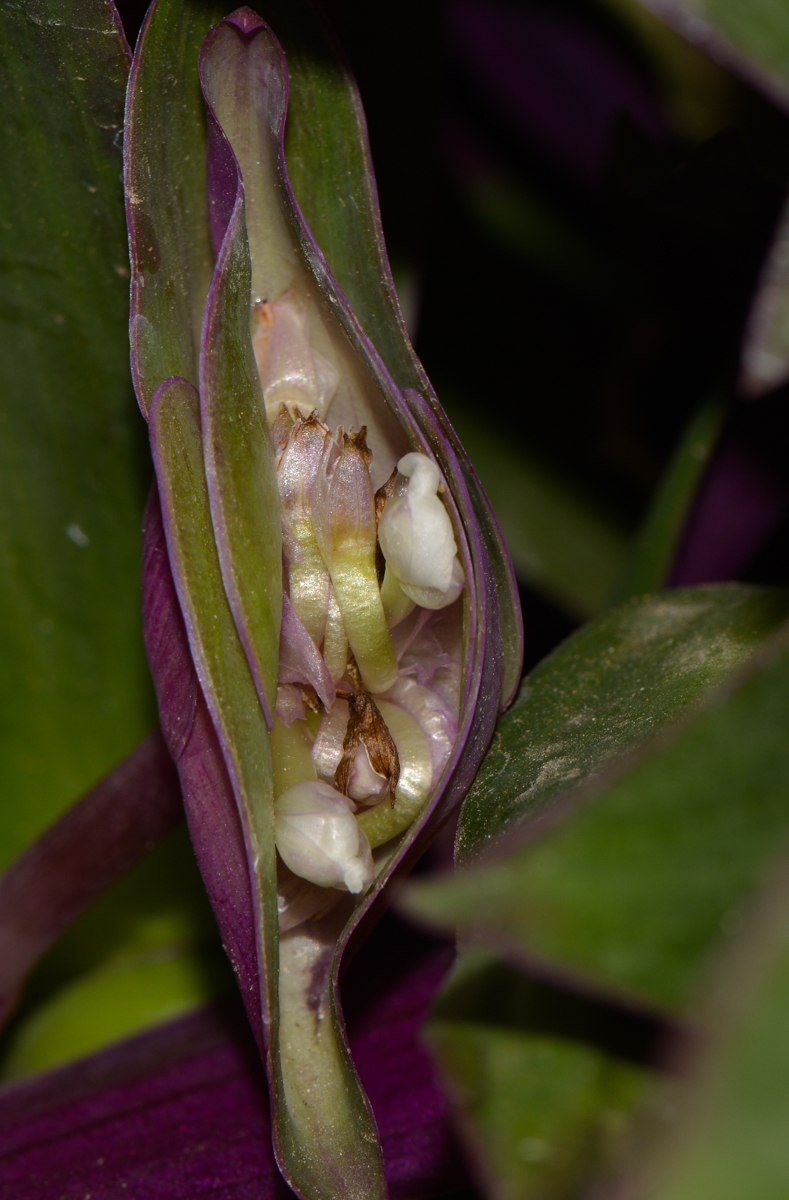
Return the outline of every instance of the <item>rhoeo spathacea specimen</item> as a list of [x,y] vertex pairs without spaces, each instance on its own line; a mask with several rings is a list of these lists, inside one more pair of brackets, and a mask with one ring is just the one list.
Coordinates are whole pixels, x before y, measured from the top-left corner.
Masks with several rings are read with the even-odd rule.
[[[354,314],[305,222],[287,175],[284,144],[289,78],[284,55],[268,25],[246,8],[210,28],[197,59],[198,29],[170,5],[153,7],[138,44],[129,91],[125,142],[127,199],[132,259],[132,361],[138,397],[149,424],[157,480],[145,520],[143,593],[146,640],[166,740],[178,767],[194,846],[270,1077],[277,1155],[286,1177],[303,1196],[379,1196],[386,1190],[374,1122],[348,1056],[336,994],[342,952],[395,874],[406,870],[464,795],[519,673],[519,640],[509,565],[484,497],[412,353],[396,309],[369,176],[365,176],[367,207],[341,218],[372,232],[360,274],[376,272],[386,320],[387,362],[378,354],[363,326],[378,314]],[[359,139],[364,131],[355,97],[348,89],[337,97]],[[336,191],[322,200],[340,214],[348,199]]]

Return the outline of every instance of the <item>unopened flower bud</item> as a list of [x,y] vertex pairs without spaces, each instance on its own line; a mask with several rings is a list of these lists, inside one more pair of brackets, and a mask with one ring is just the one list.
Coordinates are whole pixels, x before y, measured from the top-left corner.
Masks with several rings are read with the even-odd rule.
[[272,303],[259,303],[254,307],[258,325],[253,334],[253,347],[270,422],[274,420],[279,409],[283,404],[294,418],[300,415],[306,417],[315,410],[321,418],[325,415],[339,384],[339,374],[331,363],[310,345],[307,328],[307,313],[292,291]]
[[387,565],[387,572],[392,571],[406,596],[423,608],[438,609],[452,603],[460,594],[465,582],[462,568],[458,560],[454,534],[449,516],[437,493],[442,480],[438,468],[427,456],[414,452],[404,456],[398,463],[398,471],[409,479],[405,496],[397,496],[387,502],[379,521],[378,537]]
[[360,829],[353,814],[353,802],[326,783],[315,781],[295,784],[280,795],[276,801],[274,829],[277,848],[283,861],[294,873],[323,887],[344,888],[357,895],[373,883],[374,871],[369,841]]
[[311,512],[311,492],[323,457],[326,441],[331,439],[330,433],[316,416],[296,421],[289,433],[277,467],[277,479],[283,518],[283,541],[287,550],[287,565],[290,600],[297,615],[316,645],[320,647],[324,636],[330,592],[330,578],[316,541]]
[[363,426],[357,433],[342,434],[337,442],[327,443],[312,493],[311,515],[318,546],[330,574],[350,648],[358,666],[365,689],[372,693],[384,692],[398,678],[398,668],[381,600],[376,568],[376,529],[374,496],[369,471],[370,453],[366,444],[366,431]]

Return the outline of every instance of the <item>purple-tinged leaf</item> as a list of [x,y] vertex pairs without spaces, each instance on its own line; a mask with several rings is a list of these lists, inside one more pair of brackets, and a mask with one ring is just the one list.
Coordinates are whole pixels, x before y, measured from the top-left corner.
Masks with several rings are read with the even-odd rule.
[[[400,392],[339,289],[304,221],[288,181],[283,146],[288,79],[281,50],[267,26],[251,10],[241,10],[210,31],[201,55],[201,80],[209,111],[207,175],[211,232],[218,259],[203,322],[199,397],[185,379],[163,378],[150,404],[150,427],[170,565],[200,689],[177,667],[160,632],[173,618],[146,583],[146,626],[165,732],[179,745],[203,695],[218,739],[204,748],[213,773],[223,759],[225,786],[209,800],[197,771],[190,782],[178,757],[186,809],[210,895],[232,897],[217,914],[260,1035],[250,979],[253,967],[260,975],[278,1159],[289,1180],[304,1196],[382,1195],[385,1190],[374,1124],[350,1062],[337,997],[340,957],[352,937],[356,943],[380,911],[379,896],[394,874],[406,870],[468,788],[491,734],[502,695],[501,622],[513,584],[507,558],[491,562],[490,514],[483,503],[485,534],[475,511],[481,496],[436,402],[414,391]],[[278,495],[271,495],[264,396],[251,368],[250,301],[264,309],[260,318],[270,323],[288,287],[303,306],[315,370],[336,381],[331,421],[366,428],[374,488],[382,485],[403,453],[412,449],[437,460],[448,487],[444,496],[466,582],[458,736],[441,777],[416,821],[379,851],[377,883],[363,899],[339,895],[325,915],[287,930],[278,941],[268,738],[259,699],[271,709],[271,645],[279,643]],[[128,106],[134,135],[126,176],[134,185],[136,158],[151,153],[160,131],[135,123],[135,89],[162,67],[145,68],[145,54],[163,57],[163,42],[142,38]],[[244,848],[229,835],[214,856],[200,826],[216,822],[229,831],[229,783],[238,808]],[[160,0],[147,28],[163,30],[178,5]],[[510,613],[507,671],[518,669],[517,618]],[[149,214],[165,239],[173,235],[155,202]]]
[[26,975],[55,940],[90,903],[164,837],[184,815],[177,775],[159,731],[155,730],[100,783],[84,796],[0,875],[0,1024],[4,1023],[13,1009]]
[[[269,727],[273,725],[276,696],[282,598],[282,543],[278,493],[263,392],[249,337],[251,275],[243,190],[237,172],[232,171],[232,152],[222,142],[224,136],[209,108],[209,182],[225,200],[229,188],[234,188],[233,204],[223,236],[205,310],[200,348],[200,394],[205,470],[217,547],[226,593]],[[219,226],[218,209],[224,217],[225,205],[211,204],[212,231]],[[219,179],[218,161],[225,167]]]
[[217,735],[195,672],[168,556],[158,495],[154,489],[146,511],[143,532],[143,571],[142,584],[145,640],[151,671],[156,681],[163,732],[181,779],[187,822],[195,852],[228,957],[232,963],[252,1028],[262,1050],[262,1020],[251,888],[249,882],[243,833],[232,787]]
[[[223,15],[222,7],[198,7],[177,1],[168,5],[152,5],[140,34],[129,81],[124,129],[124,170],[131,264],[131,306],[130,325],[132,372],[140,408],[146,413],[155,389],[166,377],[179,375],[198,385],[198,351],[204,304],[213,268],[205,195],[206,159],[206,131],[196,92],[196,63],[200,45],[209,25]],[[151,129],[158,131],[154,140],[147,140]]]
[[756,408],[740,406],[724,431],[689,510],[668,581],[674,587],[705,583],[724,582],[740,576],[789,509],[789,486],[772,460],[770,440],[783,433],[781,421],[776,431],[769,403]]
[[[153,396],[150,411],[150,431],[160,497],[167,553],[188,639],[188,649],[215,733],[212,739],[208,722],[201,722],[195,742],[190,736],[176,762],[179,767],[187,817],[212,904],[218,890],[224,902],[216,911],[224,941],[239,978],[257,1039],[263,1044],[256,980],[265,960],[256,944],[257,935],[276,946],[276,912],[269,907],[258,920],[255,881],[268,879],[267,895],[276,894],[275,852],[270,832],[273,823],[269,742],[264,718],[224,592],[211,527],[202,458],[197,392],[183,380],[166,381]],[[162,596],[149,596],[150,577],[146,571],[143,601],[147,644],[159,637],[163,614],[171,627],[177,623],[173,607],[161,614]],[[146,527],[146,559],[156,548],[156,524]],[[165,659],[165,682],[173,680],[173,659]],[[205,786],[212,777],[225,785],[216,793]],[[158,686],[160,658],[151,658],[151,668]],[[162,720],[166,733],[173,720],[171,713],[163,708]],[[261,987],[273,989],[270,972]],[[188,664],[182,658],[184,678],[189,679]],[[228,781],[236,803],[229,805]],[[159,558],[159,570],[163,576],[165,563]],[[216,756],[217,738],[222,758]]]

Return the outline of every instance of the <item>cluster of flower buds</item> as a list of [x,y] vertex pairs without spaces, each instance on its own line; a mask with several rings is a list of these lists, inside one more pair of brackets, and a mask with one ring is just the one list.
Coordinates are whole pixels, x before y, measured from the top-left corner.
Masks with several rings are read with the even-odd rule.
[[327,415],[339,376],[308,342],[309,307],[288,293],[274,304],[256,304],[255,352],[270,421],[282,512],[285,589],[275,725],[272,733],[277,847],[287,869],[312,884],[360,893],[374,881],[373,851],[410,825],[420,813],[440,777],[457,736],[463,627],[458,602],[465,583],[452,524],[440,496],[445,486],[435,461],[420,453],[405,453],[388,479],[376,492],[371,477],[372,457],[365,429],[330,428]]

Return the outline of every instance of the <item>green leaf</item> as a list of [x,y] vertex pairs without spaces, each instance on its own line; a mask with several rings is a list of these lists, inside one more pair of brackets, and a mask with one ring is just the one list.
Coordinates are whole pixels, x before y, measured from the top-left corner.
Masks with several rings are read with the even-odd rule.
[[676,28],[690,40],[743,74],[749,80],[762,87],[780,103],[789,103],[789,13],[783,4],[774,0],[648,0],[646,6]]
[[730,671],[746,662],[758,646],[789,614],[788,593],[739,585],[678,590],[631,600],[581,629],[550,655],[524,681],[515,704],[499,720],[493,742],[461,811],[456,844],[457,862],[466,864],[509,826],[540,811],[554,797],[593,778],[596,773],[676,720]]
[[[175,374],[198,386],[200,334],[204,305],[214,265],[206,200],[206,124],[197,71],[200,46],[210,27],[225,15],[225,6],[179,3],[153,6],[142,34],[147,47],[132,80],[133,97],[126,114],[126,183],[129,229],[139,250],[139,261],[133,263],[132,318],[132,358],[138,396],[146,409],[159,382]],[[154,146],[146,142],[146,131],[154,128],[162,131]]]
[[3,1063],[2,1080],[54,1068],[74,1058],[82,1057],[145,1028],[172,1019],[232,988],[233,980],[222,946],[218,945],[202,951],[186,950],[177,945],[165,945],[128,957],[116,956],[96,971],[81,975],[39,1006],[34,1014],[13,1032]]
[[594,1015],[583,1000],[528,978],[478,952],[464,953],[441,992],[424,1034],[461,1115],[460,1130],[470,1134],[470,1147],[494,1196],[507,1200],[563,1200],[578,1193],[579,1185],[614,1159],[630,1115],[649,1081],[649,1072],[599,1044]]
[[[128,367],[128,260],[121,180],[121,138],[128,59],[111,7],[97,1],[32,0],[0,12],[3,177],[0,186],[0,609],[0,755],[3,765],[0,866],[8,861],[133,748],[157,719],[139,627],[140,524],[151,470]],[[71,1011],[68,1037],[58,1049],[52,1033],[46,1050],[16,1054],[14,1071],[37,1068],[67,1054],[93,1048],[113,1032],[118,1036],[196,1003],[207,995],[199,962],[218,939],[184,830],[98,902],[62,939],[31,980],[12,1035],[31,1047],[34,1028],[50,1027],[71,988],[82,998]],[[121,954],[172,955],[177,942],[180,967],[155,997],[148,994],[147,969],[102,979],[109,960]]]
[[[674,27],[688,39],[762,90],[782,108],[789,109],[789,9],[777,0],[647,0],[646,6]],[[749,318],[741,356],[741,385],[752,396],[759,396],[780,386],[789,379],[789,214],[784,210],[772,248],[768,256]]]
[[4,767],[0,812],[0,865],[8,862],[58,814],[132,749],[156,720],[142,644],[139,611],[140,527],[148,467],[128,369],[128,266],[120,176],[124,93],[128,68],[124,45],[109,8],[96,0],[29,0],[0,12],[0,153],[3,163],[0,208],[0,626],[0,758]]
[[[653,651],[665,656],[664,681],[621,669],[623,687],[607,712],[591,708],[603,700],[608,665],[606,652],[581,664],[582,690],[565,674],[556,677],[556,710],[565,714],[555,726],[547,719],[531,731],[520,708],[520,742],[538,751],[525,774],[526,789],[510,801],[511,815],[545,810],[537,820],[525,818],[509,843],[502,837],[499,857],[446,881],[412,884],[408,909],[434,921],[490,926],[518,940],[541,958],[560,963],[609,988],[620,988],[666,1006],[682,1004],[729,917],[756,883],[776,845],[789,829],[789,747],[784,736],[789,710],[789,654],[780,643],[726,688],[709,690],[702,703],[686,709],[686,719],[668,730],[653,718],[671,696],[687,704],[703,675],[727,658],[730,668],[769,626],[770,600],[762,593],[762,613],[741,609],[730,634],[720,620],[688,641],[654,638]],[[563,790],[574,759],[585,774],[591,767],[584,748],[583,726],[602,760],[621,725],[636,733],[640,709],[642,731],[664,729],[640,755],[630,756],[548,808],[545,801]],[[514,782],[500,741],[494,749],[501,778]],[[464,847],[466,856],[485,834],[478,824],[471,839],[466,823]],[[776,593],[771,616],[777,619],[786,597]],[[700,598],[709,600],[715,589],[700,589]]]
[[705,402],[691,420],[668,466],[637,539],[625,573],[616,590],[616,600],[623,600],[631,596],[654,591],[666,585],[687,517],[708,461],[720,434],[728,406],[717,397]]
[[225,589],[269,726],[273,725],[276,704],[282,598],[282,540],[279,498],[263,393],[249,337],[249,307],[251,268],[243,205],[234,219],[235,234],[218,266],[214,284],[216,303],[207,306],[201,371],[201,408],[205,469],[214,530]]
[[[789,1117],[789,1039],[785,1017],[789,1003],[789,891],[785,860],[777,876],[752,910],[737,937],[736,946],[718,964],[700,1012],[705,1022],[707,1055],[691,1084],[662,1087],[648,1109],[639,1141],[648,1139],[649,1151],[627,1165],[641,1186],[630,1185],[627,1194],[657,1200],[735,1200],[752,1196],[764,1200],[783,1200],[789,1177],[789,1143],[785,1134]],[[655,1109],[664,1114],[662,1136],[655,1136]]]
[[741,356],[742,386],[751,397],[758,397],[784,384],[789,378],[789,205],[784,207],[773,244],[764,267],[748,320]]
[[223,952],[213,916],[194,858],[185,824],[181,826],[119,880],[68,929],[31,975],[21,1006],[0,1043],[0,1078],[47,1068],[76,1055],[87,1053],[110,1041],[194,1007],[233,986],[233,976]]

